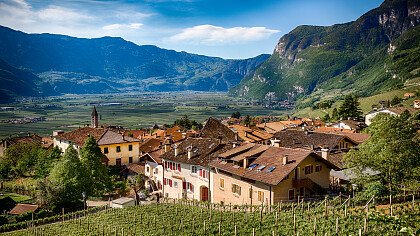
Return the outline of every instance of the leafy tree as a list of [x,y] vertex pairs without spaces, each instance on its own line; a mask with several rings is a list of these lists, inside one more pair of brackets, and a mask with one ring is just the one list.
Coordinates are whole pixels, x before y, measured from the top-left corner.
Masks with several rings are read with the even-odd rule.
[[[409,188],[415,189],[420,186],[420,155],[420,148],[417,133],[413,126],[411,118],[407,111],[399,116],[393,116],[382,114],[375,117],[372,123],[369,127],[368,131],[371,136],[368,140],[359,146],[358,150],[352,150],[345,156],[344,160],[348,168],[353,167],[358,177],[355,181],[360,183],[362,179],[364,183],[378,180],[388,186],[389,190],[395,189],[400,185],[404,185]],[[381,173],[375,177],[364,175],[362,172],[366,167]]]
[[231,117],[234,118],[238,119],[242,116],[241,115],[239,111],[235,111],[237,112],[232,113]]
[[83,166],[87,173],[87,179],[85,180],[87,185],[87,194],[99,195],[105,191],[110,189],[112,185],[111,179],[105,166],[102,162],[102,158],[107,158],[102,152],[95,139],[91,135],[86,140],[84,145],[80,151],[81,162]]
[[35,175],[39,178],[44,178],[48,176],[56,161],[58,161],[61,157],[61,150],[60,148],[56,146],[49,153],[47,152],[43,155],[38,157],[38,159],[35,168]]
[[174,123],[174,125],[177,125],[182,127],[186,129],[192,129],[194,127],[198,130],[203,128],[202,124],[197,122],[194,120],[190,120],[187,115],[186,115],[181,118],[176,120]]
[[402,102],[402,98],[397,97],[399,96],[393,96],[395,97],[391,100],[390,104],[393,106],[400,104]]
[[250,126],[251,125],[252,119],[248,114],[245,118],[243,123],[245,124],[243,125]]
[[38,200],[50,208],[71,207],[81,203],[80,201],[82,194],[86,189],[88,183],[86,181],[87,177],[86,172],[79,158],[76,150],[70,145],[66,150],[64,155],[61,160],[56,163],[52,169],[48,179],[44,181],[40,181],[38,187],[40,190],[39,196],[43,196]]
[[338,114],[341,119],[355,118],[357,119],[361,117],[362,115],[359,102],[357,96],[353,94],[348,94],[347,96],[346,94],[343,104],[339,107],[338,112]]
[[331,119],[330,115],[327,113],[322,119],[323,122],[329,122]]
[[332,112],[331,119],[334,120],[338,120],[339,118],[338,109],[336,108],[334,108]]
[[4,157],[2,157],[3,163],[7,163],[11,166],[9,175],[16,177],[19,177],[31,174],[32,171],[36,163],[39,158],[44,158],[45,152],[39,144],[33,143],[18,143],[14,145],[7,148]]

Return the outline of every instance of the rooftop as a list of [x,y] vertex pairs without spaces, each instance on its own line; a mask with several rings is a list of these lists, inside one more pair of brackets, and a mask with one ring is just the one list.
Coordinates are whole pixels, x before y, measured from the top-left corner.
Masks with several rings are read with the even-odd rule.
[[[238,166],[238,164],[232,161],[238,158],[234,155],[229,158],[220,158],[213,160],[210,164],[210,166],[235,175],[245,178],[261,182],[272,185],[277,185],[294,169],[306,158],[310,156],[314,158],[318,161],[324,163],[332,169],[338,169],[337,167],[315,153],[308,150],[300,149],[294,149],[255,144],[250,144],[254,146],[246,152],[238,152],[238,156],[244,156],[251,161],[250,165],[246,168]],[[283,157],[287,156],[288,160],[287,164],[283,166]],[[232,153],[235,149],[242,149],[239,147],[229,151]],[[220,156],[228,156],[223,154]]]

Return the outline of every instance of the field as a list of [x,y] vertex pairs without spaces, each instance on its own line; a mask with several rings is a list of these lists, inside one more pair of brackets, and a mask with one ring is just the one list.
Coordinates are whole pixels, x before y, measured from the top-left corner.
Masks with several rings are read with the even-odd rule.
[[[223,93],[210,93],[184,92],[182,93],[153,93],[131,94],[85,95],[71,95],[38,99],[27,99],[15,104],[3,104],[2,107],[11,107],[15,110],[0,110],[0,138],[16,134],[25,134],[29,132],[44,135],[51,135],[53,130],[70,130],[90,124],[90,116],[93,105],[96,105],[100,118],[100,123],[104,124],[119,125],[131,129],[136,129],[171,123],[185,114],[201,123],[211,116],[221,117],[229,116],[235,111],[240,111],[242,115],[283,115],[283,111],[266,109],[259,105],[255,105],[251,102],[230,97]],[[45,117],[45,121],[33,123],[18,124],[6,123],[6,121],[12,119],[16,120],[27,117]]]
[[[85,216],[81,213],[69,214],[62,218],[58,217],[58,221],[65,221],[39,226],[35,226],[28,229],[5,233],[4,235],[136,235],[255,235],[414,235],[420,226],[420,202],[411,202],[393,205],[393,215],[389,216],[389,206],[371,206],[368,212],[362,207],[351,207],[341,203],[334,199],[328,201],[311,203],[278,204],[273,206],[255,206],[251,208],[247,206],[234,206],[187,202],[174,204],[166,203],[143,205],[121,209],[107,209],[101,212]],[[30,221],[25,225],[30,226]],[[38,221],[35,225],[42,222]]]

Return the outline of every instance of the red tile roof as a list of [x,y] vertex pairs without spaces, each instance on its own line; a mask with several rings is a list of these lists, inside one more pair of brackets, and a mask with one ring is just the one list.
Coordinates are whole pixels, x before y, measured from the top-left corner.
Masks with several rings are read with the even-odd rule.
[[[260,149],[262,145],[267,147],[265,151],[254,157],[252,159],[257,158],[249,164],[257,164],[256,168],[251,169],[237,166],[234,162],[230,161],[236,156],[226,159],[219,158],[210,162],[210,166],[235,175],[249,179],[272,185],[277,185],[293,170],[305,159],[310,156],[321,162],[325,163],[329,168],[338,169],[337,167],[320,156],[308,150],[300,149],[281,148],[257,144],[253,144],[256,145],[250,150],[256,149]],[[286,165],[283,165],[283,157],[287,155],[288,161]],[[259,170],[257,168],[265,166],[263,169]],[[275,168],[271,171],[267,171],[271,168]]]
[[235,132],[234,132],[226,126],[224,125],[217,119],[210,117],[203,128],[201,132],[201,137],[204,138],[209,138],[218,139],[222,141],[222,142],[226,142],[235,141],[237,136],[236,136]]
[[37,210],[38,209],[38,205],[24,204],[18,204],[8,213],[12,214],[17,215],[23,214],[29,212],[33,212]]
[[88,136],[91,135],[98,141],[104,133],[105,133],[106,129],[98,128],[87,127],[83,127],[72,131],[60,134],[56,136],[59,139],[69,141],[79,146],[83,146]]
[[156,138],[148,138],[150,139],[146,139],[142,144],[141,142],[140,148],[140,152],[147,153],[148,153],[160,148],[161,144],[161,140]]
[[[188,138],[176,146],[178,150],[178,154],[179,155],[175,156],[175,150],[173,149],[165,153],[161,157],[162,159],[174,161],[175,162],[191,164],[205,166],[209,163],[209,161],[217,157],[221,153],[226,151],[232,148],[232,145],[228,144],[220,143],[220,139],[200,138]],[[192,157],[188,160],[188,155],[187,148],[192,147]]]

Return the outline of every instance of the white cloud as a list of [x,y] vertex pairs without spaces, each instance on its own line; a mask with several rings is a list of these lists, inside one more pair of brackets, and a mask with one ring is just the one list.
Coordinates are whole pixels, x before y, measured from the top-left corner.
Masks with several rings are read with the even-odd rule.
[[209,45],[215,45],[237,43],[254,41],[258,41],[269,37],[274,34],[279,32],[278,30],[268,29],[265,27],[242,27],[224,28],[219,26],[207,25],[199,25],[193,27],[184,29],[182,32],[172,36],[170,40],[179,42],[184,41],[191,43]]
[[116,30],[133,29],[138,29],[144,24],[138,23],[132,23],[130,24],[115,24],[107,25],[103,27],[101,27],[105,30]]
[[94,17],[87,14],[81,13],[77,11],[67,8],[56,6],[49,6],[49,7],[36,12],[37,16],[42,20],[51,21],[75,21],[75,22],[79,21],[90,20],[94,18]]

